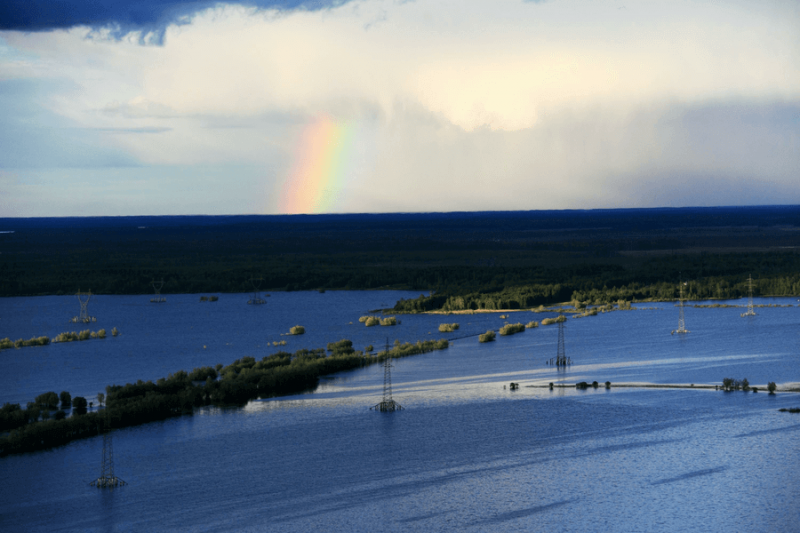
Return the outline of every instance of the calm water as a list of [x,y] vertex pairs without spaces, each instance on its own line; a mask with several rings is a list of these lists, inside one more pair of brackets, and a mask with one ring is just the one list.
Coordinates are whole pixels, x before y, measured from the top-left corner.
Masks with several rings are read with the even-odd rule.
[[[712,391],[623,389],[576,391],[524,387],[554,381],[640,381],[668,383],[719,383],[723,377],[748,378],[752,384],[800,382],[800,307],[759,309],[757,318],[739,318],[740,309],[686,309],[687,336],[669,335],[677,325],[677,309],[662,303],[660,309],[617,312],[567,322],[567,353],[576,363],[563,374],[550,370],[543,362],[556,354],[557,326],[542,327],[482,345],[474,337],[457,340],[448,350],[395,361],[393,376],[395,399],[407,409],[388,415],[367,410],[380,399],[383,371],[376,366],[324,379],[316,392],[252,403],[241,409],[202,409],[196,415],[114,432],[116,473],[130,484],[120,490],[104,492],[85,485],[99,473],[101,439],[86,439],[55,450],[0,459],[0,530],[11,531],[488,531],[512,529],[526,531],[707,531],[730,527],[736,530],[800,531],[800,416],[777,412],[780,407],[800,406],[800,395],[725,393]],[[247,295],[221,295],[220,302],[199,304],[197,295],[167,295],[168,304],[149,304],[147,297],[95,297],[89,311],[99,319],[92,329],[119,327],[121,337],[0,352],[6,370],[0,377],[0,401],[26,402],[48,389],[92,397],[108,384],[160,377],[177,370],[274,352],[268,341],[287,339],[287,350],[316,347],[346,337],[359,348],[391,342],[468,335],[498,328],[504,321],[493,314],[465,316],[401,316],[400,326],[365,328],[357,317],[416,292],[329,292],[320,293],[273,293],[265,307],[246,306]],[[79,310],[74,296],[0,300],[0,337],[25,338],[75,329],[65,321]],[[509,322],[539,320],[552,314],[510,313]],[[438,323],[458,321],[462,329],[448,336],[437,332]],[[296,323],[307,327],[304,337],[280,337]],[[502,387],[515,380],[524,386],[514,393]],[[796,304],[793,298],[759,301]]]

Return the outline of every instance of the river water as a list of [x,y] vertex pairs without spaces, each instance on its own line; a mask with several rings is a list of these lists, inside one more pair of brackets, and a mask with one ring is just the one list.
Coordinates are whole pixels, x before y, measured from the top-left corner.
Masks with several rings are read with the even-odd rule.
[[[740,318],[741,309],[686,309],[687,335],[669,335],[677,327],[678,311],[672,304],[647,304],[655,309],[620,311],[566,322],[566,351],[575,364],[560,373],[544,363],[556,353],[558,326],[545,326],[481,345],[474,336],[455,340],[449,349],[394,361],[393,396],[405,409],[391,414],[369,411],[381,398],[384,373],[378,365],[325,378],[314,392],[251,403],[238,409],[204,408],[193,415],[113,432],[116,472],[129,485],[107,492],[86,485],[99,474],[102,440],[94,437],[48,451],[0,458],[0,531],[398,531],[685,531],[734,530],[800,531],[800,415],[777,412],[779,407],[800,407],[800,395],[613,387],[618,382],[713,384],[725,377],[744,378],[761,387],[771,380],[783,387],[800,381],[800,308],[759,308],[757,317]],[[121,336],[0,352],[5,370],[0,377],[0,401],[25,402],[50,389],[91,397],[109,384],[161,377],[177,370],[229,362],[248,354],[258,358],[277,350],[268,343],[287,339],[286,350],[320,347],[342,338],[352,339],[357,348],[389,342],[473,335],[504,324],[499,315],[401,316],[399,326],[365,328],[358,317],[417,293],[387,292],[272,293],[265,306],[247,306],[247,295],[221,295],[218,303],[199,303],[199,295],[167,295],[167,304],[152,304],[143,296],[97,296],[88,311],[99,319],[90,329],[119,327]],[[9,298],[0,301],[0,337],[25,338],[76,329],[65,321],[79,311],[76,297]],[[583,380],[612,381],[611,390],[528,387]],[[505,321],[527,323],[553,314],[510,313]],[[436,330],[441,322],[460,322],[459,331],[443,335]],[[298,323],[307,329],[304,336],[280,336]],[[798,304],[794,299],[758,299],[756,303]],[[503,388],[512,380],[522,385],[516,392]]]

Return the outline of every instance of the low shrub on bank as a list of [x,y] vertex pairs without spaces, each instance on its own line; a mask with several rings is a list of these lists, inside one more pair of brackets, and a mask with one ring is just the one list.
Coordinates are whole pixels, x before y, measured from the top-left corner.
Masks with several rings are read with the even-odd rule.
[[500,328],[499,333],[502,336],[506,336],[515,334],[521,332],[525,331],[525,326],[520,323],[515,324],[507,324]]
[[543,326],[546,325],[556,324],[557,323],[564,322],[567,320],[565,315],[560,315],[557,317],[547,318],[543,319],[541,323]]
[[39,337],[34,337],[28,340],[20,339],[13,341],[9,338],[0,339],[0,350],[13,348],[17,349],[23,347],[48,345],[50,343],[50,339],[44,335]]

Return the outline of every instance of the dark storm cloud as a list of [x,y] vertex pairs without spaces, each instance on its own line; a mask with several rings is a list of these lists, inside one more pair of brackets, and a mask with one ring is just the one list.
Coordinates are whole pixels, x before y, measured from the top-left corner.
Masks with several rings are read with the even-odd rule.
[[0,4],[0,30],[35,31],[43,31],[69,28],[74,26],[113,27],[119,33],[123,34],[133,30],[141,30],[158,32],[170,23],[179,22],[186,17],[200,10],[222,4],[237,4],[270,9],[291,10],[295,9],[318,10],[343,4],[348,0],[246,0],[238,2],[199,0],[141,0],[137,1],[123,0],[3,0]]

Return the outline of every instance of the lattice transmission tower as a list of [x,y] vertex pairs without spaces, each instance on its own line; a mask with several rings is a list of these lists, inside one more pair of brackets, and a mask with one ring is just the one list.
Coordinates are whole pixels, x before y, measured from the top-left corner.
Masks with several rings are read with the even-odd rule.
[[92,294],[90,289],[88,292],[81,292],[80,288],[76,294],[80,304],[80,312],[79,316],[73,317],[70,321],[74,323],[87,323],[96,322],[96,318],[89,315],[88,312],[88,304]]
[[98,488],[113,488],[126,485],[125,481],[115,476],[114,469],[113,443],[108,416],[106,416],[105,422],[105,426],[103,430],[103,443],[101,472],[100,476],[89,484]]
[[[570,358],[566,356],[565,347],[565,329],[564,320],[559,320],[558,325],[558,333],[557,356],[549,360],[548,364],[554,365],[558,368],[565,368],[572,363]],[[565,315],[559,315],[559,318],[563,317]]]
[[757,316],[754,310],[753,301],[753,282],[752,277],[753,276],[749,275],[748,282],[748,305],[747,312],[741,314],[742,317],[753,316]]
[[263,278],[252,278],[249,280],[253,289],[253,294],[252,298],[248,300],[247,304],[251,304],[256,305],[266,304],[266,301],[260,297],[260,288]]
[[166,298],[161,296],[161,290],[163,287],[164,283],[163,279],[157,282],[154,279],[152,282],[153,289],[154,287],[155,294],[154,298],[150,298],[150,302],[155,303],[164,303],[167,301]]
[[678,329],[672,331],[672,334],[678,333],[681,334],[690,333],[685,327],[684,302],[683,287],[688,284],[685,282],[679,282],[679,322]]
[[370,408],[372,410],[376,410],[384,412],[391,412],[404,409],[403,407],[393,400],[392,395],[391,375],[392,359],[389,350],[388,338],[387,337],[386,350],[386,356],[384,360],[384,377],[383,398],[380,403]]

